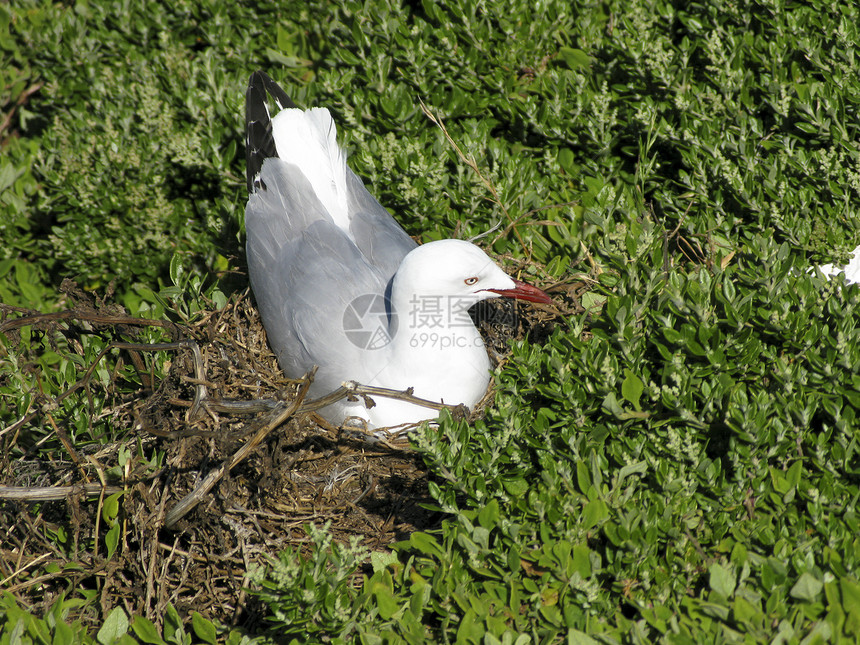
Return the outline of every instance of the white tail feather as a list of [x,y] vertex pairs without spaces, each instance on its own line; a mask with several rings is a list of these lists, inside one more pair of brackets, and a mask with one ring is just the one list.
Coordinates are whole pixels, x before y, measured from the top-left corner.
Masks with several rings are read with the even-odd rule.
[[347,203],[346,176],[346,156],[336,141],[336,127],[328,110],[324,108],[313,108],[308,110],[294,109],[283,109],[272,119],[273,135],[279,157],[285,162],[298,166],[310,182],[317,196],[339,227],[349,231],[349,217]]

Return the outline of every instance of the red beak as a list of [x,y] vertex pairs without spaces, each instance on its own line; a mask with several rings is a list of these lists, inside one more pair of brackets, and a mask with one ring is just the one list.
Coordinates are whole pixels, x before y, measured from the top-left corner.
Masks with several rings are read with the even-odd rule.
[[486,289],[503,297],[514,298],[520,300],[549,304],[553,303],[550,296],[543,291],[527,283],[514,279],[515,288],[511,289]]

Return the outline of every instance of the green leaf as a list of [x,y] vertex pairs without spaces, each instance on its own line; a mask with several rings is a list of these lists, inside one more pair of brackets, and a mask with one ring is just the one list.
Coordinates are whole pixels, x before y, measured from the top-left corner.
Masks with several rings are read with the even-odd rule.
[[764,618],[764,614],[761,609],[753,604],[746,598],[739,594],[734,597],[732,607],[732,613],[735,619],[742,624],[753,625],[760,624]]
[[802,466],[802,461],[798,460],[793,463],[786,472],[785,479],[788,485],[792,488],[796,488],[800,482],[803,469]]
[[397,553],[393,552],[383,552],[373,551],[370,556],[371,562],[374,572],[378,572],[392,565],[398,561]]
[[736,582],[736,576],[732,567],[725,567],[719,563],[713,563],[709,568],[709,585],[712,590],[727,599],[730,599],[734,593]]
[[633,463],[627,464],[618,471],[617,480],[617,485],[619,485],[628,477],[633,474],[644,474],[648,469],[647,461],[640,461]]
[[498,501],[494,498],[486,505],[481,510],[478,515],[478,521],[481,526],[486,529],[492,529],[498,522],[500,515],[499,505]]
[[111,527],[105,535],[105,542],[107,549],[107,559],[110,560],[113,556],[118,546],[120,538],[120,523],[118,522]]
[[589,470],[587,465],[582,459],[576,462],[576,470],[577,484],[580,490],[583,494],[587,494],[592,487]]
[[129,622],[128,617],[125,612],[121,607],[115,607],[107,616],[102,626],[97,633],[96,638],[101,645],[111,645],[121,637],[127,633],[129,626]]
[[197,612],[192,613],[192,625],[195,635],[201,640],[207,643],[214,645],[217,643],[217,632],[213,623],[205,618]]
[[582,578],[585,579],[589,578],[592,574],[591,555],[591,551],[586,545],[574,545],[573,550],[572,565],[574,570],[579,573]]
[[510,479],[503,480],[502,484],[504,487],[507,493],[513,496],[521,496],[527,491],[529,487],[527,482],[521,478],[516,478]]
[[468,643],[479,643],[484,636],[485,632],[483,625],[477,618],[475,611],[468,609],[461,620],[460,625],[457,630],[457,642]]
[[588,502],[583,512],[582,524],[584,529],[589,529],[596,526],[601,523],[609,517],[608,507],[604,501],[600,499],[596,499]]
[[623,407],[619,403],[615,393],[609,392],[603,400],[602,405],[607,412],[618,418],[623,418],[626,414]]
[[160,633],[153,623],[147,618],[140,616],[136,616],[132,622],[131,627],[138,639],[145,643],[156,645],[166,645]]
[[71,627],[61,620],[55,623],[55,630],[51,645],[73,645],[75,642],[75,632]]
[[184,280],[183,280],[185,269],[183,262],[184,258],[179,254],[173,254],[170,259],[169,266],[169,274],[171,281],[174,286],[179,287],[183,284]]
[[625,378],[622,384],[622,396],[628,401],[633,404],[637,411],[641,409],[639,402],[641,396],[644,390],[644,385],[640,378],[629,369],[624,369]]
[[855,579],[847,577],[842,577],[839,581],[843,607],[848,611],[850,608],[860,613],[860,583]]
[[598,645],[599,641],[595,640],[585,633],[575,629],[568,631],[566,643],[569,645]]
[[383,587],[374,588],[374,595],[380,615],[383,620],[389,620],[397,613],[400,608],[398,603],[389,589]]
[[823,582],[808,572],[803,572],[790,591],[790,595],[795,598],[808,602],[813,602],[817,601],[823,588]]
[[413,548],[424,554],[434,556],[439,556],[443,553],[436,539],[427,533],[417,531],[409,537],[409,545]]
[[575,69],[587,67],[591,64],[591,59],[585,52],[579,49],[567,47],[560,47],[559,52],[566,64],[571,69]]
[[163,631],[164,639],[168,642],[177,645],[186,645],[186,635],[183,623],[178,613],[172,604],[168,604],[164,616],[164,626]]

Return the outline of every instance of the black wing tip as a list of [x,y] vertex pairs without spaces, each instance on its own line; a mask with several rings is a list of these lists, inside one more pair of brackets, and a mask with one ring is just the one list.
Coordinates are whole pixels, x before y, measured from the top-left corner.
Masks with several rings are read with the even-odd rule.
[[268,92],[275,100],[280,109],[293,108],[299,108],[277,83],[267,74],[261,70],[257,70],[251,74],[249,81],[249,92],[252,88],[257,88],[260,93]]
[[272,131],[271,118],[267,105],[271,96],[279,109],[296,108],[298,107],[277,83],[263,71],[259,70],[251,74],[246,94],[246,165],[247,187],[249,194],[254,191],[254,180],[259,174],[266,158],[278,157]]

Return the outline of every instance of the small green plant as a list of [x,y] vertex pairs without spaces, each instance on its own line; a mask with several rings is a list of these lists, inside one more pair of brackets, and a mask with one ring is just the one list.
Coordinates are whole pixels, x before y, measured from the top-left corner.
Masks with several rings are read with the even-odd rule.
[[312,524],[307,529],[313,545],[309,559],[294,551],[282,552],[268,571],[258,570],[250,573],[250,579],[260,587],[253,592],[267,604],[271,612],[269,619],[272,633],[296,643],[313,641],[318,643],[330,638],[342,640],[357,633],[361,624],[366,621],[365,608],[354,587],[356,570],[369,556],[369,552],[355,541],[348,546],[336,543],[328,531],[329,524],[319,528]]
[[80,605],[80,601],[67,599],[62,596],[56,600],[43,619],[19,607],[13,596],[6,592],[0,599],[0,642],[4,645],[135,645],[143,642],[152,645],[195,645],[199,644],[252,645],[261,640],[248,637],[237,630],[231,630],[205,619],[198,612],[193,615],[188,630],[172,605],[168,605],[164,618],[164,623],[161,630],[147,619],[140,617],[130,620],[124,610],[118,607],[110,612],[101,628],[92,636],[80,621],[66,622],[69,612]]

